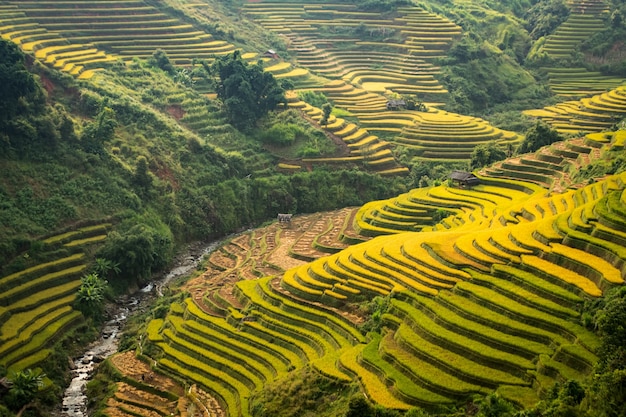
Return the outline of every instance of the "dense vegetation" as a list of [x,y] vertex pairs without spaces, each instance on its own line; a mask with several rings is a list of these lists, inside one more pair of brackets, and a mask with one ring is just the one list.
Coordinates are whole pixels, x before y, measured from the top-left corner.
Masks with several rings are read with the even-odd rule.
[[[83,80],[72,75],[72,65],[52,68],[9,41],[0,39],[0,277],[16,277],[15,289],[23,271],[45,264],[54,276],[57,260],[87,255],[72,275],[75,298],[67,302],[87,320],[72,323],[65,338],[51,337],[47,361],[38,371],[0,368],[10,387],[0,403],[0,415],[45,415],[67,381],[67,356],[81,346],[103,319],[103,303],[117,294],[133,290],[170,265],[175,254],[187,243],[224,236],[274,219],[277,213],[303,214],[363,204],[444,183],[450,169],[478,169],[518,153],[534,152],[564,138],[551,126],[529,120],[519,110],[542,106],[560,100],[554,95],[552,67],[577,67],[611,76],[626,76],[626,59],[621,51],[626,29],[624,1],[613,0],[599,16],[605,25],[564,57],[545,51],[546,40],[569,18],[572,6],[560,0],[454,1],[422,1],[418,7],[451,20],[463,33],[432,43],[444,45],[432,61],[442,88],[401,94],[389,89],[376,105],[384,109],[386,98],[405,98],[409,112],[383,116],[381,126],[366,104],[364,112],[333,89],[344,75],[359,87],[377,82],[360,67],[329,82],[320,74],[306,75],[274,61],[267,66],[244,55],[236,48],[275,49],[285,61],[312,46],[288,48],[293,40],[262,28],[241,12],[242,3],[235,0],[192,10],[175,1],[144,3],[220,39],[228,39],[234,53],[193,57],[170,56],[160,48],[149,55],[110,59],[92,83],[87,69]],[[429,410],[438,414],[496,416],[602,416],[623,415],[625,371],[623,325],[626,294],[621,287],[585,307],[586,325],[601,337],[597,364],[587,379],[566,379],[553,386],[538,405],[524,410],[495,394],[468,399],[465,406]],[[356,385],[325,378],[309,367],[260,391],[250,402],[250,414],[256,417],[287,415],[354,416],[427,416],[426,411],[413,409],[403,412],[366,401]],[[479,116],[525,136],[525,140],[494,134],[498,140],[477,142],[473,148],[451,151],[452,158],[428,158],[419,146],[389,145],[394,136],[410,136],[409,127],[423,116],[446,125],[449,119],[439,113],[440,100],[450,112]],[[319,26],[320,35],[338,40],[334,53],[341,56],[343,36],[364,38],[363,54],[377,48],[387,54],[405,40],[401,30],[362,23],[357,26]],[[402,0],[347,1],[346,10],[392,19],[413,2]],[[375,340],[382,336],[390,298],[357,307],[370,319],[360,330]],[[626,164],[621,154],[571,174],[580,181],[621,172]],[[376,175],[371,156],[381,152],[385,161],[399,161],[409,176]],[[429,228],[455,212],[445,206],[427,211]],[[179,312],[164,301],[150,318],[159,320]],[[373,230],[395,216],[382,210],[368,221]],[[290,108],[285,91],[295,88],[303,107]],[[329,168],[306,158],[337,158]],[[76,238],[79,254],[67,237],[78,230],[86,242]],[[387,55],[371,64],[367,71],[383,69]],[[360,133],[360,123],[379,136]],[[12,317],[10,310],[0,310],[0,318]],[[125,348],[137,347],[134,341],[126,339]],[[617,124],[616,115],[604,117]]]

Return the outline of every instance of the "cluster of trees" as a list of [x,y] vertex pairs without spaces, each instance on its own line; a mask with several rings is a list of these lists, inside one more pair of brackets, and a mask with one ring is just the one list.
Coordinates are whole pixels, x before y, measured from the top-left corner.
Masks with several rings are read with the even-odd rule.
[[473,150],[470,160],[470,168],[475,169],[490,165],[513,155],[513,153],[520,154],[535,152],[542,147],[566,139],[546,123],[542,121],[537,121],[534,126],[527,129],[524,139],[515,149],[510,143],[507,149],[500,148],[494,141],[488,143],[476,146]]
[[54,150],[61,139],[72,135],[74,127],[71,119],[62,108],[46,106],[45,92],[41,85],[26,66],[26,58],[14,43],[0,39],[0,55],[2,59],[0,63],[0,157],[8,157],[29,158],[40,157],[46,153]]
[[525,27],[533,40],[537,40],[554,32],[568,17],[570,12],[565,0],[540,0],[533,5],[524,15],[525,21]]
[[619,0],[613,0],[611,3],[611,12],[606,17],[606,23],[603,30],[595,34],[583,42],[580,49],[582,53],[592,56],[591,61],[594,67],[606,74],[617,75],[617,76],[626,77],[626,59],[622,54],[624,38],[626,40],[626,2]]
[[272,74],[264,71],[261,63],[250,65],[243,60],[238,50],[233,53],[217,58],[211,66],[204,64],[205,68],[214,78],[215,89],[219,98],[222,102],[229,121],[232,125],[245,130],[250,130],[258,120],[267,115],[269,111],[274,110],[281,102],[286,106],[285,91]]

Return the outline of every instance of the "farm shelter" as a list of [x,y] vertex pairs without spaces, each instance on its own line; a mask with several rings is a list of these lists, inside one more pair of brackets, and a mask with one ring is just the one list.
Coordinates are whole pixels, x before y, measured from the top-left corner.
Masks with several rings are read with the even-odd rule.
[[450,179],[458,186],[464,188],[471,188],[471,187],[479,184],[479,179],[473,174],[469,172],[461,171],[453,171],[450,175]]

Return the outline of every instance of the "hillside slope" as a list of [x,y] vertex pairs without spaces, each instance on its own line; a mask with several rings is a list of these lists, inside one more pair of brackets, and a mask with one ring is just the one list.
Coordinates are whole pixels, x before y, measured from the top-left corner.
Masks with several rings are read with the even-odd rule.
[[[622,202],[626,177],[622,174],[599,179],[588,185],[550,193],[539,185],[521,180],[480,176],[481,184],[470,189],[448,185],[418,189],[385,204],[388,215],[378,214],[390,224],[396,219],[397,231],[350,247],[335,243],[352,236],[368,205],[337,220],[304,218],[286,227],[275,226],[239,236],[209,258],[206,271],[184,286],[192,296],[171,306],[168,317],[151,321],[148,327],[151,354],[160,371],[195,381],[213,393],[230,415],[259,415],[255,398],[265,387],[309,366],[337,383],[356,381],[373,402],[392,409],[405,410],[416,406],[431,410],[460,405],[476,394],[495,393],[523,408],[532,407],[556,381],[583,380],[597,363],[601,340],[583,324],[585,306],[624,283],[623,217]],[[408,218],[419,224],[429,206],[451,214],[429,231],[402,232],[401,221],[410,230]],[[294,267],[280,260],[288,253],[299,259],[317,259]],[[601,150],[605,158],[620,153],[622,144],[616,143]],[[378,299],[370,311],[356,308],[361,302]],[[307,230],[294,240],[292,230]],[[599,146],[590,137],[589,146]]]

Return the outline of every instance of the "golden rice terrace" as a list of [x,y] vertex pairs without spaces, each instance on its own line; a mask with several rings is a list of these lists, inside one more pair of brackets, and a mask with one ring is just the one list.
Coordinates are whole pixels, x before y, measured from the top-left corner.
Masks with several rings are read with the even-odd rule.
[[[624,284],[626,251],[626,174],[607,177],[585,186],[550,191],[541,179],[551,163],[555,175],[571,164],[594,158],[592,150],[623,146],[620,134],[605,138],[591,136],[568,151],[586,156],[558,161],[559,144],[550,152],[540,151],[526,163],[526,172],[535,167],[537,178],[523,179],[512,171],[507,176],[484,172],[472,188],[445,185],[415,190],[391,200],[371,203],[359,209],[346,209],[327,216],[295,217],[291,226],[275,225],[238,236],[209,257],[206,271],[184,285],[191,297],[172,305],[167,317],[149,322],[148,341],[157,348],[157,370],[194,381],[212,394],[232,416],[249,416],[249,399],[258,389],[308,365],[337,381],[357,381],[371,400],[386,407],[404,410],[414,406],[427,408],[460,403],[473,394],[496,392],[523,407],[537,403],[539,393],[561,379],[580,379],[592,369],[600,340],[580,323],[582,303],[602,296],[608,289]],[[357,303],[379,296],[388,301],[388,307],[378,318],[381,332],[362,333],[361,326],[368,318],[354,308]]]

